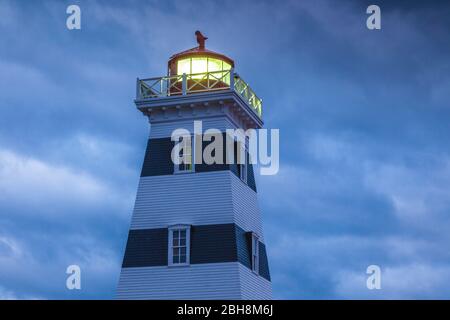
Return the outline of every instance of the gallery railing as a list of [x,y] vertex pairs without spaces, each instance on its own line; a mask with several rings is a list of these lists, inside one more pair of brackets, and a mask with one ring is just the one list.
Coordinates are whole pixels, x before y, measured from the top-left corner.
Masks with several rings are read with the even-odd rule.
[[164,97],[181,95],[185,95],[204,92],[222,90],[229,90],[231,87],[256,113],[260,118],[262,114],[262,101],[242,78],[238,74],[233,72],[233,69],[201,73],[176,75],[144,79],[137,79],[136,96],[137,100],[159,98]]

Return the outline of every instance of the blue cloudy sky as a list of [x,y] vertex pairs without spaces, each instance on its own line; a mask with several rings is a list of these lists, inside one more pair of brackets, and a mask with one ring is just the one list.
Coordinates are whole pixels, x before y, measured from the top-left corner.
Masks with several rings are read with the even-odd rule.
[[[60,298],[112,298],[116,287],[148,132],[147,121],[133,106],[136,77],[160,76],[166,73],[166,61],[171,54],[195,46],[193,32],[200,28],[209,38],[206,46],[235,58],[237,70],[264,100],[264,116],[266,128],[280,128],[281,164],[279,175],[257,177],[275,298],[450,298],[450,42],[450,6],[441,1],[333,1],[329,0],[287,1],[17,1],[0,0],[0,298]],[[370,32],[365,25],[367,5],[377,3],[382,9],[382,30]],[[65,289],[66,266],[77,263],[82,269],[82,291]],[[66,30],[66,6],[75,3],[82,9],[82,30]],[[382,268],[382,290],[366,289],[366,267],[374,263]]]

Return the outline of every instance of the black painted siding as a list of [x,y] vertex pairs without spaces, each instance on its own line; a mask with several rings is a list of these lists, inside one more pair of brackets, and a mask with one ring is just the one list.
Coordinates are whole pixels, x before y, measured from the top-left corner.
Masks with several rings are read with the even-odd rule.
[[[223,153],[221,156],[222,164],[219,163],[207,164],[203,161],[203,156],[202,159],[202,163],[200,164],[196,164],[195,167],[195,171],[198,172],[204,172],[217,171],[228,170],[230,169],[230,165],[226,163],[226,152],[225,135],[224,133],[222,137],[223,141]],[[212,141],[202,141],[202,156],[206,146],[207,146],[214,141],[215,137],[214,138],[213,136]]]
[[171,152],[175,143],[169,138],[159,138],[157,139],[149,139],[148,142],[143,165],[141,173],[141,177],[146,176],[151,176],[166,175],[173,174],[174,170],[174,166],[171,157]]
[[234,231],[235,227],[234,224],[222,224],[218,225],[191,226],[191,264],[209,263],[230,262],[237,260],[236,245],[235,246],[236,240]]
[[[171,157],[171,152],[175,143],[169,138],[160,138],[156,139],[149,139],[147,145],[144,161],[141,172],[141,177],[150,176],[169,175],[174,173],[174,166]],[[238,167],[236,163],[237,153],[237,144],[235,144],[234,158],[234,164],[226,164],[226,145],[225,132],[223,143],[224,153],[222,157],[223,164],[207,164],[203,162],[203,158],[201,164],[195,164],[195,172],[205,172],[231,170],[239,178]],[[253,167],[250,163],[247,167],[247,185],[256,192],[256,186]],[[206,146],[212,142],[208,141],[202,141],[202,154]]]
[[[238,261],[251,270],[251,233],[246,231],[234,224],[219,224],[217,225],[204,225],[191,227],[191,235],[190,260],[191,264],[232,262]],[[162,228],[157,229],[131,230],[129,234],[122,267],[138,267],[163,266],[168,264],[168,229]],[[259,247],[260,261],[259,272],[261,276],[270,281],[270,276],[265,245],[261,241]]]
[[127,243],[122,267],[138,267],[159,266],[168,264],[168,229],[164,228],[158,229],[130,230]]

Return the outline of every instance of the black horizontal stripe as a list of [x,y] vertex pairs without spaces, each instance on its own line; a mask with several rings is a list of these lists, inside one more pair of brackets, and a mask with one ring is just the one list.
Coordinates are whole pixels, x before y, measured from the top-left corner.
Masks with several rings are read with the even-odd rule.
[[[234,224],[217,224],[215,225],[203,225],[191,226],[191,241],[190,254],[191,264],[214,263],[232,262],[237,261],[251,270],[251,233],[246,231]],[[129,234],[122,267],[124,268],[133,267],[140,267],[163,266],[168,264],[168,229],[164,228],[152,229],[130,230]],[[270,276],[268,262],[265,245],[260,242],[259,249],[259,275],[270,281]]]
[[[169,137],[165,138],[148,139],[147,146],[141,173],[141,177],[152,176],[169,175],[174,174],[174,165],[171,156],[171,152],[174,146],[174,142]],[[234,156],[235,154],[234,164],[226,164],[226,158],[225,154],[226,150],[225,143],[225,137],[224,140],[224,153],[222,157],[222,164],[212,163],[214,164],[207,164],[203,162],[199,164],[195,164],[195,172],[209,172],[216,171],[231,170],[235,175],[239,177],[238,169],[236,163],[237,150],[235,145]],[[249,164],[247,167],[247,185],[256,192],[256,186],[253,169],[253,165]],[[202,141],[202,154],[206,146],[212,142],[208,141]]]
[[158,266],[167,264],[168,256],[168,229],[164,228],[158,229],[130,230],[129,234],[122,267]]

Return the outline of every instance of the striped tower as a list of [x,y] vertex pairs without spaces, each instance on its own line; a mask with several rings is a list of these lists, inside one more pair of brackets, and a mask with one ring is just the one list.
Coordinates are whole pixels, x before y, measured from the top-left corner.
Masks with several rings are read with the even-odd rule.
[[176,142],[170,138],[174,129],[183,128],[194,134],[194,121],[201,121],[202,130],[217,129],[225,134],[226,129],[238,129],[261,128],[263,124],[261,117],[261,101],[239,75],[235,73],[233,60],[221,54],[205,49],[204,38],[200,32],[196,32],[199,46],[172,56],[168,63],[168,76],[138,80],[136,106],[150,121],[150,133],[140,179],[118,286],[116,299],[270,299],[272,294],[271,283],[253,169],[249,161],[239,164],[206,164],[194,150],[203,150],[210,143],[197,136],[191,139],[191,144],[181,152],[184,159],[192,160],[181,164],[174,164],[170,155]]

